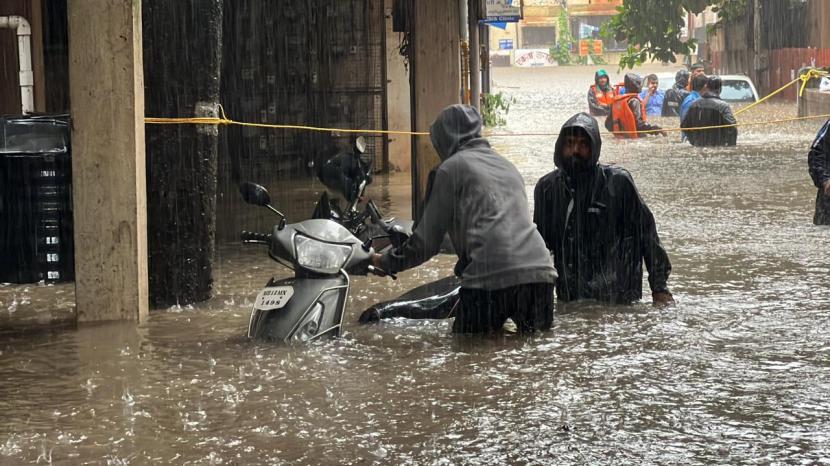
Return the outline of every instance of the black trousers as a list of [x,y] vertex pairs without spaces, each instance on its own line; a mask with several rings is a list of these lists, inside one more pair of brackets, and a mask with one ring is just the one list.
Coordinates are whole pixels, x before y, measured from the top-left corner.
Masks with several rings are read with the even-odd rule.
[[531,283],[495,290],[485,290],[460,288],[460,303],[455,313],[455,321],[453,325],[453,333],[487,333],[500,330],[507,318],[512,318],[521,333],[530,333],[537,330],[548,330],[553,324],[553,305],[554,285],[546,283]]

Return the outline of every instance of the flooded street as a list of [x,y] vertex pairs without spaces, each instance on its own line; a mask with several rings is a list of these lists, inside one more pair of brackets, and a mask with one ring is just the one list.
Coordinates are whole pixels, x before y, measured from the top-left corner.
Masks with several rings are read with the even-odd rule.
[[[395,280],[354,277],[343,338],[306,347],[285,347],[249,341],[244,337],[254,296],[272,275],[285,276],[289,271],[269,260],[264,249],[231,245],[219,250],[214,300],[200,305],[154,311],[145,324],[114,324],[0,336],[0,464],[824,464],[830,464],[830,230],[811,225],[816,191],[807,175],[806,154],[822,119],[739,128],[738,147],[702,149],[681,143],[679,133],[635,141],[616,141],[605,131],[601,161],[629,169],[651,211],[674,268],[668,283],[678,306],[658,311],[647,301],[633,306],[604,306],[586,303],[557,306],[553,331],[531,338],[507,335],[483,338],[451,336],[449,321],[394,321],[362,327],[355,322],[364,308],[451,273],[455,258],[443,255]],[[493,68],[494,89],[515,98],[506,127],[493,130],[492,145],[517,165],[524,177],[531,206],[534,183],[553,168],[553,136],[502,136],[506,133],[556,133],[567,117],[584,110],[593,67],[533,69]],[[372,193],[389,214],[409,214],[409,173],[376,179]],[[762,105],[738,116],[739,123],[796,116],[794,103]],[[655,119],[666,128],[679,126],[675,119]],[[36,299],[21,290],[13,301]],[[14,313],[7,297],[0,313]],[[56,298],[66,307],[65,284]],[[649,71],[673,71],[677,69],[652,66]]]

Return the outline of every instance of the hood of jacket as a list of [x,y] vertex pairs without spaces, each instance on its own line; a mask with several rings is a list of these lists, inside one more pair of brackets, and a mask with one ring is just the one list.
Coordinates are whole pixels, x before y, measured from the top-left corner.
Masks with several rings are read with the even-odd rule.
[[432,124],[430,128],[430,135],[432,143],[443,162],[457,152],[465,144],[470,141],[481,137],[481,131],[483,124],[480,114],[474,107],[460,104],[456,104],[445,108]]
[[602,142],[600,134],[599,125],[595,118],[583,112],[575,115],[565,122],[560,130],[555,146],[554,159],[554,163],[557,168],[564,170],[562,151],[566,136],[573,128],[581,128],[587,133],[591,141],[591,166],[597,165],[599,160]]
[[642,89],[642,78],[638,75],[634,73],[627,73],[624,78],[624,84],[626,93],[631,94],[639,94]]
[[686,70],[680,70],[676,73],[675,80],[675,87],[678,89],[685,89],[688,85],[690,77],[690,73]]
[[[595,85],[600,89],[604,91],[610,90],[612,87],[610,81],[610,77],[604,69],[599,69],[595,74]],[[606,77],[607,79],[606,86],[603,88],[599,83],[599,79],[602,77]]]

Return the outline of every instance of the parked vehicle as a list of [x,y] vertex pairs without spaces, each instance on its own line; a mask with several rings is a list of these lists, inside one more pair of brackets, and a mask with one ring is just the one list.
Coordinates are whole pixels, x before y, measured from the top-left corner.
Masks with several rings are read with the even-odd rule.
[[720,98],[729,103],[751,103],[756,102],[759,98],[756,88],[750,78],[744,75],[721,75],[723,86],[721,92]]
[[[720,98],[729,103],[751,103],[756,102],[759,98],[757,91],[751,79],[744,75],[739,75],[720,75],[723,85]],[[671,88],[675,83],[675,72],[665,72],[655,73],[658,77],[658,88],[665,91]]]
[[335,221],[326,219],[312,219],[292,224],[286,224],[284,215],[270,204],[270,197],[265,187],[248,182],[242,184],[240,190],[243,198],[247,203],[268,208],[282,218],[270,233],[256,233],[243,231],[241,235],[243,243],[266,245],[271,258],[294,270],[294,277],[279,280],[271,279],[256,297],[249,324],[248,338],[274,340],[286,343],[307,341],[340,335],[350,284],[349,274],[365,275],[371,273],[381,276],[388,275],[368,264],[374,251],[370,240],[364,243],[343,226]]
[[[364,275],[370,273],[381,276],[390,275],[369,265],[371,254],[402,245],[412,233],[412,221],[383,217],[381,211],[371,199],[365,200],[366,187],[371,183],[372,159],[365,156],[365,140],[357,137],[351,150],[338,152],[318,168],[318,177],[331,193],[323,192],[310,220],[287,225],[283,214],[270,205],[270,196],[264,187],[250,182],[242,184],[240,189],[243,199],[250,204],[266,207],[281,217],[271,234],[242,232],[242,241],[246,243],[268,245],[270,258],[296,271],[294,277],[281,280],[271,279],[255,300],[248,331],[248,338],[275,340],[286,343],[307,341],[340,335],[350,284],[349,275]],[[443,308],[452,309],[458,301],[458,279],[452,277],[423,285],[397,299],[374,306],[376,318],[402,317],[429,318]]]

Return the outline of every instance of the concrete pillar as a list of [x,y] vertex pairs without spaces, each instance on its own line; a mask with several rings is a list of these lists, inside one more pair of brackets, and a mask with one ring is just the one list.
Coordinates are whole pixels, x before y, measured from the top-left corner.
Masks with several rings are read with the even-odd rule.
[[[399,48],[401,33],[393,31],[392,10],[394,0],[385,0],[386,32],[386,63],[387,75],[386,90],[388,114],[388,128],[392,130],[407,130],[411,125],[410,90],[410,84],[404,57],[400,53]],[[390,171],[410,171],[412,158],[411,154],[412,138],[405,135],[390,135],[388,139],[388,154]]]
[[[431,124],[440,112],[448,105],[460,103],[460,97],[459,8],[455,6],[448,7],[446,0],[418,0],[414,5],[414,14],[410,41],[410,72],[412,99],[412,130],[418,132],[427,132]],[[412,163],[413,219],[420,217],[429,172],[439,164],[440,160],[432,145],[429,137],[412,136]]]
[[68,3],[70,99],[73,124],[72,151],[77,318],[79,322],[115,320],[143,320],[148,312],[146,208],[144,133],[144,94],[140,0],[127,0],[104,2],[92,0],[73,0]]
[[[218,127],[203,125],[148,125],[147,130],[147,169],[150,301],[153,306],[185,305],[209,299],[212,293],[216,222],[216,201],[218,182]],[[218,117],[222,47],[223,0],[143,0],[146,95],[147,115],[160,117]]]

